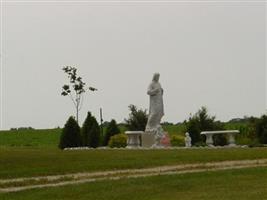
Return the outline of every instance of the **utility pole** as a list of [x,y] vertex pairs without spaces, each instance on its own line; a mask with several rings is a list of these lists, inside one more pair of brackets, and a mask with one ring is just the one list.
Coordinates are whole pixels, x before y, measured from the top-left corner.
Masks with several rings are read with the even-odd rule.
[[102,108],[100,108],[100,128],[102,141],[104,139],[103,126],[103,117]]

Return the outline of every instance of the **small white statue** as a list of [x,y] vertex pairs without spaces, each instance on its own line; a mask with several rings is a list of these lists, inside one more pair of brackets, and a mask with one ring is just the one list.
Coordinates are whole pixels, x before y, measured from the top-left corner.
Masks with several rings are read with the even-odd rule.
[[192,147],[191,141],[192,141],[190,136],[188,132],[185,134],[185,147]]

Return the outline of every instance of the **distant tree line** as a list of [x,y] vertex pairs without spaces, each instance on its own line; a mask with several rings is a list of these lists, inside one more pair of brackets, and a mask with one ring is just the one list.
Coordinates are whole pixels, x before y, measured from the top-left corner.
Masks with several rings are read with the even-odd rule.
[[15,131],[26,130],[36,130],[34,128],[30,127],[21,127],[17,128],[10,128],[11,131]]

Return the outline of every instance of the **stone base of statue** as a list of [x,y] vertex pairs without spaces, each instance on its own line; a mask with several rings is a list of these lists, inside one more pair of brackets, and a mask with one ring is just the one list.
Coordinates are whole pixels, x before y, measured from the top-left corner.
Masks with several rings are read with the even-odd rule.
[[142,147],[155,148],[159,147],[163,147],[161,143],[161,141],[165,134],[164,135],[164,131],[160,125],[159,125],[154,129],[148,129],[148,127],[143,135],[142,133]]
[[146,132],[142,134],[141,137],[141,143],[142,147],[146,148],[150,148],[154,145],[156,141],[155,142],[155,138],[154,134],[148,133]]

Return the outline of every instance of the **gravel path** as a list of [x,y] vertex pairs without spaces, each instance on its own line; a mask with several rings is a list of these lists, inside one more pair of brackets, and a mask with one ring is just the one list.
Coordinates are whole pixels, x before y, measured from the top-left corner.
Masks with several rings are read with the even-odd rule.
[[0,180],[0,192],[4,193],[9,192],[14,192],[36,188],[55,187],[67,185],[86,183],[98,181],[109,180],[118,180],[124,178],[134,178],[154,176],[160,175],[181,174],[202,172],[211,171],[217,171],[231,169],[236,169],[258,167],[267,167],[267,159],[259,159],[257,160],[249,160],[231,161],[213,162],[205,163],[189,164],[185,164],[166,166],[155,167],[151,168],[137,169],[117,170],[97,172],[85,173],[79,173],[60,175],[51,176],[35,177]]

